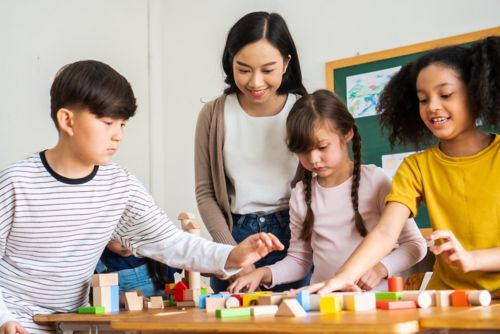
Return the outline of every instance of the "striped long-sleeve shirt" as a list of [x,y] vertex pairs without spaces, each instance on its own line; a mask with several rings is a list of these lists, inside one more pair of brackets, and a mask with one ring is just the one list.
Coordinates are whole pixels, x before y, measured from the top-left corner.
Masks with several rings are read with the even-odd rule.
[[142,185],[126,170],[115,164],[96,166],[89,176],[79,179],[67,179],[54,172],[47,163],[43,152],[30,156],[0,172],[0,292],[4,292],[0,296],[0,325],[7,320],[17,320],[31,333],[53,329],[32,323],[32,315],[39,313],[68,312],[74,311],[80,306],[88,304],[89,281],[101,253],[110,239],[118,240],[125,246],[133,250],[135,255],[152,257],[173,267],[188,268],[198,271],[225,274],[224,266],[232,247],[214,243],[204,239],[194,237],[178,229],[155,203]]

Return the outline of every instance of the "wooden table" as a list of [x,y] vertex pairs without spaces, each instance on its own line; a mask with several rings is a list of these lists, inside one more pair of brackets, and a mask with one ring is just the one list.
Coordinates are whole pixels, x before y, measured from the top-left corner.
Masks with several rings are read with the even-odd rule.
[[170,333],[275,333],[414,333],[421,331],[427,333],[473,333],[500,331],[500,302],[487,307],[463,307],[437,308],[389,311],[381,310],[366,312],[357,312],[343,311],[334,315],[323,316],[317,312],[310,312],[305,318],[265,317],[257,318],[247,317],[219,319],[203,310],[195,309],[179,310],[175,308],[137,312],[121,312],[117,314],[98,315],[76,314],[35,315],[34,320],[40,323],[51,323],[56,324],[59,333],[70,333],[75,330],[86,330],[91,333],[96,334],[103,329],[107,329],[131,332],[143,332],[149,334],[153,332]]
[[[495,301],[495,303],[487,307],[459,307],[449,308],[449,313],[444,313],[444,309],[439,309],[433,308],[426,314],[421,314],[419,324],[421,329],[432,329],[439,330],[439,333],[457,332],[470,333],[473,331],[475,333],[491,333],[491,331],[500,332],[500,301]],[[431,310],[435,309],[435,312]]]

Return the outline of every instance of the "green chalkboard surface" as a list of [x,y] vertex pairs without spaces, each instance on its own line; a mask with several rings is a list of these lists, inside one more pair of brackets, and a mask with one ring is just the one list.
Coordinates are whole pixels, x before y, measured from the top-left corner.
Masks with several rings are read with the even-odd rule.
[[[326,63],[326,77],[327,89],[334,91],[337,94],[347,103],[347,78],[357,75],[401,66],[408,63],[432,49],[443,46],[459,44],[462,45],[468,45],[473,41],[493,35],[500,35],[500,27],[494,28],[413,45],[339,60]],[[363,163],[382,166],[382,155],[416,151],[414,147],[410,147],[398,146],[391,149],[387,134],[382,131],[378,121],[379,116],[373,115],[374,116],[359,117],[355,119],[362,139],[362,151]],[[429,219],[426,208],[422,205],[416,218],[417,223],[420,228],[425,228],[430,227]],[[499,132],[494,129],[487,129],[494,132]]]

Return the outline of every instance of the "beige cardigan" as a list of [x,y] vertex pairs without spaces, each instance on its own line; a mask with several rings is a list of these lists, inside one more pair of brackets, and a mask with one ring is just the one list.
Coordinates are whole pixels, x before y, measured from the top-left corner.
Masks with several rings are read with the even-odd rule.
[[[223,154],[224,134],[224,107],[226,95],[223,95],[205,104],[198,117],[195,138],[195,186],[197,205],[202,219],[212,237],[216,242],[234,245],[237,244],[231,233],[233,226],[229,196],[227,190],[227,181],[224,168]],[[292,188],[298,181],[302,180],[302,170],[299,163],[299,167],[292,183]]]

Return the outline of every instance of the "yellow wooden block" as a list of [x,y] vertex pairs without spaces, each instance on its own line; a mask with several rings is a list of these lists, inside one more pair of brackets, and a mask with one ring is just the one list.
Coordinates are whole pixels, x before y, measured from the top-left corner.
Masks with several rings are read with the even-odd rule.
[[340,312],[342,309],[342,303],[341,298],[342,297],[338,296],[327,295],[320,298],[320,313],[323,314],[330,314]]
[[260,296],[256,294],[244,294],[243,297],[243,305],[241,306],[246,307],[256,305],[258,305],[259,298]]

